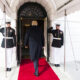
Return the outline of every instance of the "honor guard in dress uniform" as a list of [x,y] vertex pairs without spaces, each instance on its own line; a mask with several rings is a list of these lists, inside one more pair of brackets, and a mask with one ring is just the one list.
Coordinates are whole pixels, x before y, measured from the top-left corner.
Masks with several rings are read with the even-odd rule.
[[63,44],[63,31],[60,30],[60,25],[58,24],[56,24],[56,28],[55,31],[52,27],[48,29],[48,33],[52,33],[53,37],[52,46],[53,55],[54,59],[53,58],[54,62],[54,65],[57,67],[61,66],[60,65],[60,50]]
[[43,35],[41,30],[39,26],[38,27],[38,22],[36,21],[32,21],[32,25],[28,31],[27,31],[25,36],[25,40],[24,43],[25,41],[24,45],[27,46],[29,46],[30,54],[31,60],[33,61],[34,65],[35,72],[34,75],[37,76],[38,76],[38,61],[41,54],[42,48],[44,45],[44,35]]
[[[11,71],[11,63],[12,63],[12,53],[13,53],[13,47],[16,46],[16,36],[15,36],[15,30],[13,28],[12,29],[10,25],[12,24],[10,22],[6,22],[6,28],[1,28],[0,31],[2,34],[3,35],[3,40],[2,40],[2,43],[1,46],[3,48],[5,49],[6,48],[6,55],[7,55],[7,68],[6,71]],[[6,42],[6,45],[5,45],[5,42]],[[5,40],[7,40],[5,41]]]

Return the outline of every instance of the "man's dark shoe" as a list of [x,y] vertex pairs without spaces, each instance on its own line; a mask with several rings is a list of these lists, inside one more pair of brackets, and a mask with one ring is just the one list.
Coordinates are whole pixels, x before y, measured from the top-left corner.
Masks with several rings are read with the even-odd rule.
[[60,64],[55,64],[54,63],[55,67],[60,67]]
[[6,68],[6,71],[11,71],[11,68]]
[[39,75],[36,73],[33,74],[38,77]]

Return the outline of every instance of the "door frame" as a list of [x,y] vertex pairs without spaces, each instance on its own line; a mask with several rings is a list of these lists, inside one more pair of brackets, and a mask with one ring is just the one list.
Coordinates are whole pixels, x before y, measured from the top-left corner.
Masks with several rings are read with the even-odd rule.
[[[22,17],[18,17],[17,22],[16,32],[17,34],[16,38],[17,40],[17,50],[16,48],[17,52],[16,50],[17,54],[17,61],[19,65],[21,63],[21,59],[22,53],[21,54],[22,50],[21,52],[21,44],[22,46],[21,41],[22,40],[19,40],[20,42],[18,42],[18,39],[19,35],[18,37],[19,32],[18,34],[19,30],[20,26],[21,28],[22,22]],[[47,36],[47,48],[46,52],[47,56],[46,57],[47,61],[49,61],[50,52],[50,48],[49,41],[50,43],[48,34],[47,30],[49,26],[49,22],[50,24],[48,17],[46,17],[47,19],[47,26],[46,30],[47,34],[46,32]],[[19,48],[20,50],[20,51],[18,50]],[[40,18],[39,20],[41,20]],[[34,18],[34,20],[35,20],[35,19]],[[19,22],[19,23],[18,24],[18,22]],[[21,36],[20,37],[21,39]],[[19,51],[19,52],[18,53],[18,51]],[[20,53],[20,54],[19,55],[19,53]]]

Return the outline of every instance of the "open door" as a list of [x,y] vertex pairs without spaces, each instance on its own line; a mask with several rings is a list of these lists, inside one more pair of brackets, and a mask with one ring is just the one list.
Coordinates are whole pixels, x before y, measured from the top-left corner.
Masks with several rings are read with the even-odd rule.
[[[18,42],[17,47],[17,52],[18,56],[17,54],[19,62],[21,62],[21,59],[28,58],[30,58],[29,52],[29,48],[25,48],[24,44],[24,40],[26,32],[26,30],[27,32],[29,28],[31,25],[33,19],[34,21],[34,19],[20,18],[19,21],[19,25],[17,29],[17,35],[18,33],[17,38],[17,44]],[[36,20],[38,21],[38,25],[41,29],[43,33],[44,36],[44,20]],[[44,48],[41,54],[41,57],[44,57]]]

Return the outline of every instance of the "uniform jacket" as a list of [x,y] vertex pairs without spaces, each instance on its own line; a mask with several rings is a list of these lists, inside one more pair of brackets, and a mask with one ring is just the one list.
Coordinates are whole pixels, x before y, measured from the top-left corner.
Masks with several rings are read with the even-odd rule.
[[[53,30],[52,28],[49,28],[48,31],[48,33],[52,33],[53,36],[52,47],[55,47],[60,48],[63,44],[63,31],[59,30],[55,29],[57,30]],[[61,40],[53,39],[55,38],[61,38]]]
[[44,36],[41,30],[38,26],[31,26],[33,27],[29,27],[31,28],[26,32],[24,44],[25,46],[28,45],[29,45],[30,54],[31,60],[34,60],[36,57],[38,59],[41,53],[42,49],[42,48],[44,45]]
[[[0,31],[2,34],[4,38],[3,38],[2,42],[1,47],[5,48],[5,41],[6,40],[6,48],[11,48],[15,46],[16,46],[16,41],[15,30],[14,29],[10,27],[5,27],[7,28],[1,28]],[[10,37],[14,39],[9,39],[7,38],[5,39],[5,35],[7,37]],[[5,31],[6,29],[6,33]]]

